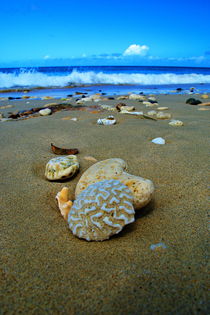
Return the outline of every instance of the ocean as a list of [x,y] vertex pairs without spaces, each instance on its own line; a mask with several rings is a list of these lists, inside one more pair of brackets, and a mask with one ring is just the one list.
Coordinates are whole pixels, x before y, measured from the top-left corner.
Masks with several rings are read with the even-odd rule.
[[[110,95],[117,94],[122,94],[130,92],[135,92],[148,94],[173,93],[178,88],[180,93],[188,93],[191,87],[194,87],[196,92],[201,93],[206,92],[210,92],[210,68],[188,67],[132,66],[67,66],[65,67],[41,67],[19,68],[0,68],[0,91],[7,89],[14,89],[13,93],[17,96],[22,92],[17,92],[17,89],[31,89],[30,94],[40,96],[44,94],[51,95],[55,97],[60,97],[76,91],[89,91],[89,93],[94,93],[100,91]],[[7,95],[4,91],[6,97]]]

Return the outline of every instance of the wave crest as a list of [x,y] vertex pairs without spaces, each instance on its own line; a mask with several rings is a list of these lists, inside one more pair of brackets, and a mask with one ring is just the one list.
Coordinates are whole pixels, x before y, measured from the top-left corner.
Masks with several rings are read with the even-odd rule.
[[42,87],[57,86],[63,87],[72,84],[115,84],[113,85],[122,84],[152,85],[188,84],[210,83],[210,75],[196,74],[197,73],[189,74],[178,74],[170,73],[154,74],[132,73],[110,73],[89,71],[83,72],[75,70],[68,74],[63,74],[55,75],[33,71],[23,71],[19,73],[0,73],[0,88],[25,87],[31,87],[38,86]]

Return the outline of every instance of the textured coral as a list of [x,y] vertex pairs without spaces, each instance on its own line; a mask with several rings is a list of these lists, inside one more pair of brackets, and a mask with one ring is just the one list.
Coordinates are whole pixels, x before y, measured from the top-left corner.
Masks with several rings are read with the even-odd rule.
[[133,203],[135,210],[139,209],[145,206],[152,198],[154,191],[154,185],[150,180],[137,176],[127,173],[126,170],[127,166],[124,160],[117,158],[113,158],[98,162],[93,165],[84,172],[79,181],[76,187],[75,193],[76,197],[85,189],[91,184],[104,180],[108,180],[113,179],[118,180],[128,187],[132,194],[134,199]]
[[73,234],[80,238],[83,238],[89,241],[93,240],[98,241],[102,241],[108,239],[113,235],[119,233],[125,225],[134,221],[134,209],[132,204],[133,196],[128,188],[118,180],[105,180],[88,186],[76,199],[68,215],[68,220],[69,226]]

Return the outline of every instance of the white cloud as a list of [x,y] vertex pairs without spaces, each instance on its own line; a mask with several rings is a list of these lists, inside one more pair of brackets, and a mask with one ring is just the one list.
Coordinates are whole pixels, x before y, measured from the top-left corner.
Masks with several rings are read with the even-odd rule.
[[123,55],[126,56],[136,55],[141,56],[145,56],[147,53],[149,49],[150,48],[146,45],[141,45],[134,44],[130,45],[124,52]]
[[46,55],[42,58],[46,60],[50,58],[50,56],[48,55]]

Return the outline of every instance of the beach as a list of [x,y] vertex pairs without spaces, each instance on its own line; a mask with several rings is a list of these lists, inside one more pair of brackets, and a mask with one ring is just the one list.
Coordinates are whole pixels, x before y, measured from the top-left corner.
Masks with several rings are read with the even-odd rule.
[[[169,120],[142,119],[138,116],[98,109],[78,110],[74,98],[66,102],[74,105],[75,109],[59,111],[47,116],[0,122],[1,170],[1,283],[0,314],[200,314],[208,314],[207,295],[207,243],[208,235],[207,224],[208,194],[207,185],[208,151],[207,147],[209,111],[197,110],[202,106],[185,104],[190,95],[174,93],[174,95],[156,95],[160,107],[168,107],[173,119],[183,120],[184,125],[180,127],[169,126]],[[72,234],[60,213],[55,198],[56,194],[65,186],[70,187],[70,199],[74,199],[75,188],[82,174],[94,163],[88,156],[94,157],[98,161],[113,158],[120,158],[126,161],[129,173],[152,180],[155,187],[155,193],[152,201],[144,208],[136,211],[135,221],[124,228],[122,232],[106,241],[100,242],[89,242],[79,239]],[[50,149],[51,143],[64,148],[76,148],[80,151],[77,156],[80,164],[79,172],[74,177],[64,181],[49,182],[44,175],[46,163],[55,156]],[[6,117],[11,112],[40,107],[53,102],[60,103],[59,99],[38,100],[32,99],[11,100],[1,99],[0,106],[12,106],[0,110]],[[114,106],[120,102],[135,106],[136,111],[142,111],[146,113],[156,108],[147,108],[139,101],[128,100],[118,101],[114,95],[114,99],[104,100],[99,103]],[[97,125],[97,119],[106,117],[113,114],[117,121],[116,125],[110,126]],[[166,140],[165,145],[153,144],[151,140],[160,136]],[[85,106],[99,105],[95,102],[87,102]],[[164,245],[154,249],[154,245],[160,243]],[[192,95],[204,102],[200,95]],[[76,122],[70,118],[77,118]]]

